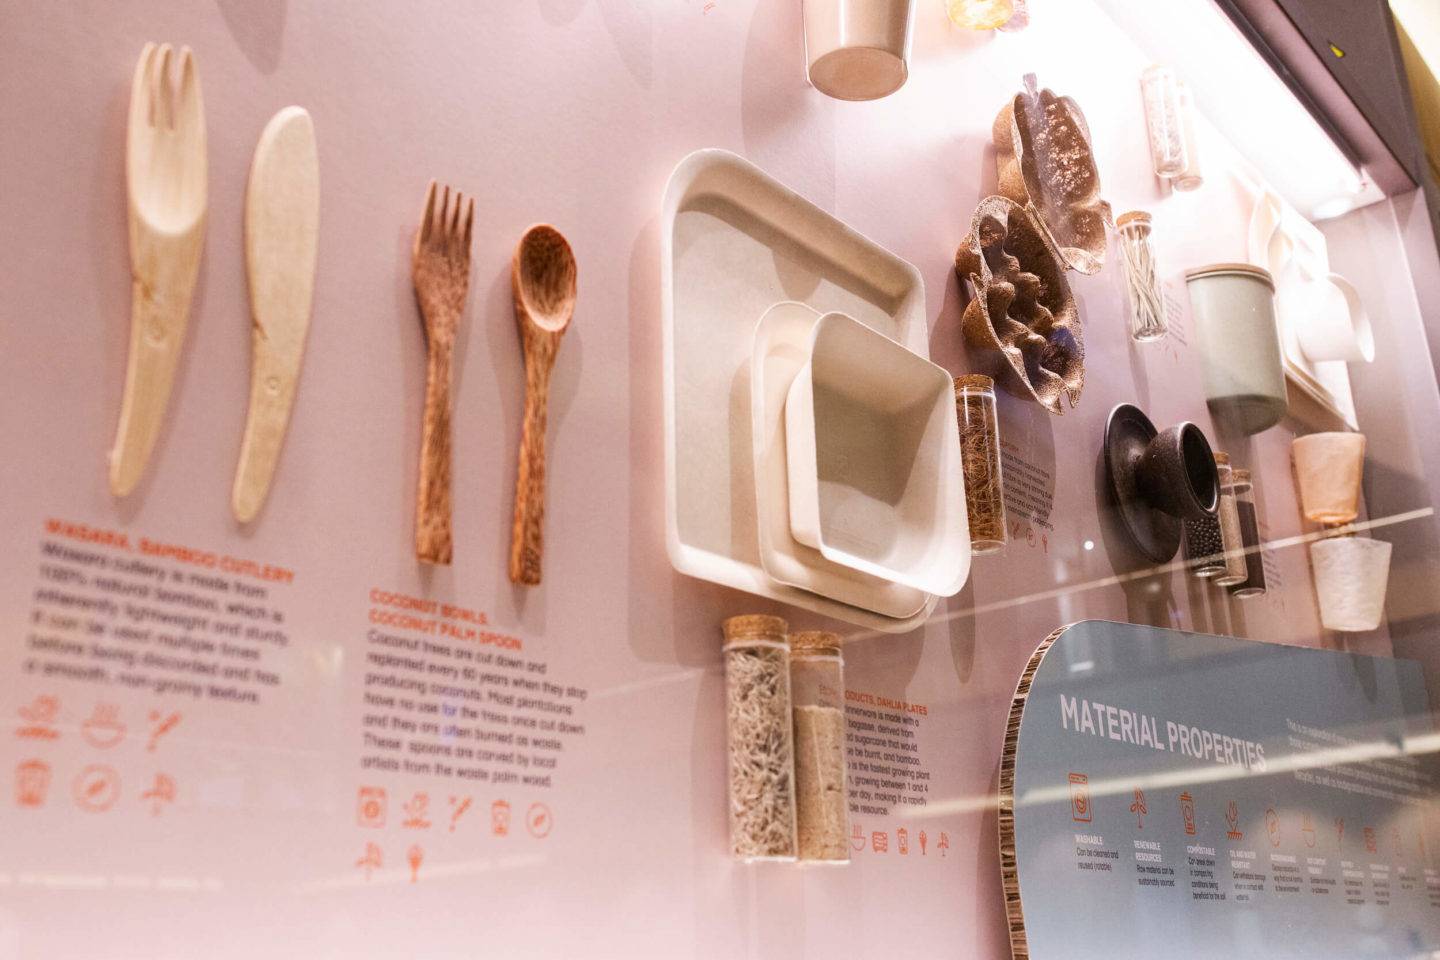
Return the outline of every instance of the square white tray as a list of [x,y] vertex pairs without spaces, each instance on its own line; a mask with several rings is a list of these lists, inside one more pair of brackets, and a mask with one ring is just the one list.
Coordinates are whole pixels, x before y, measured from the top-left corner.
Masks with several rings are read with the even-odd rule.
[[923,285],[917,269],[865,238],[733,153],[709,148],[689,155],[675,169],[665,191],[662,218],[662,310],[667,548],[673,567],[683,573],[883,632],[908,632],[923,623],[937,602],[933,597],[919,614],[905,619],[889,618],[770,580],[760,565],[751,421],[750,363],[755,322],[772,304],[787,300],[801,301],[821,312],[842,311],[928,358]]

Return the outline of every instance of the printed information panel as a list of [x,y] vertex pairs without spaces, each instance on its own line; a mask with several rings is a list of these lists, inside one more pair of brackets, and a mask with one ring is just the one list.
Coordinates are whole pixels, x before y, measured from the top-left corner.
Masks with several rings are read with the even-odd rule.
[[1063,630],[1038,651],[1016,697],[1020,736],[1005,761],[1013,774],[1015,864],[1006,863],[1007,884],[1020,886],[1020,902],[1011,907],[1017,945],[1039,960],[1139,956],[1160,948],[1168,958],[1413,956],[1440,946],[1440,876],[1436,867],[1429,773],[1418,759],[1433,747],[1420,669],[1408,662],[1089,620]]

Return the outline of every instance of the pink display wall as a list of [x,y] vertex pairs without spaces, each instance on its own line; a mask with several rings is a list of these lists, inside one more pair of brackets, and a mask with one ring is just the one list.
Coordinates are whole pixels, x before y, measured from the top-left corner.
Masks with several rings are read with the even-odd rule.
[[[16,727],[0,741],[0,869],[0,958],[337,957],[653,957],[1008,956],[992,800],[1008,699],[1033,648],[1059,624],[1097,617],[1313,646],[1339,643],[1320,629],[1303,548],[1272,550],[1270,596],[1238,604],[1176,571],[1146,576],[1127,560],[1097,484],[1100,435],[1113,405],[1136,402],[1161,426],[1191,418],[1255,473],[1265,535],[1280,540],[1302,532],[1287,458],[1293,423],[1248,440],[1217,433],[1203,402],[1181,273],[1186,266],[1244,259],[1249,201],[1220,142],[1201,192],[1163,197],[1150,171],[1136,77],[1148,60],[1089,0],[1031,0],[1032,28],[1012,37],[951,29],[938,2],[919,3],[909,83],[879,103],[835,103],[804,84],[799,4],[788,0],[578,0],[330,4],[295,0],[0,7],[0,225],[0,530],[8,547],[0,561],[0,718]],[[995,188],[990,121],[1029,70],[1086,109],[1109,201],[1152,210],[1177,334],[1155,346],[1130,345],[1117,270],[1074,281],[1085,323],[1088,375],[1080,408],[1058,418],[1013,395],[1002,395],[1002,433],[1053,503],[1048,522],[1020,519],[1005,555],[976,561],[970,582],[914,634],[876,637],[671,573],[664,547],[660,369],[660,197],[671,167],[700,146],[732,149],[922,271],[933,359],[957,373],[973,368],[959,337],[961,296],[950,264],[977,201]],[[914,743],[926,778],[905,803],[871,797],[848,868],[740,867],[726,859],[720,619],[757,610],[844,632],[852,724],[870,710],[892,740]],[[123,152],[131,70],[146,40],[189,44],[200,64],[209,130],[210,209],[205,255],[166,428],[140,489],[119,502],[107,490],[105,465],[122,387],[129,325]],[[241,239],[244,185],[256,137],[274,111],[294,102],[311,111],[319,140],[322,196],[317,294],[298,400],[269,505],[251,526],[230,519],[229,492],[249,388],[250,331]],[[415,563],[411,532],[426,348],[409,278],[409,245],[432,176],[476,196],[474,264],[455,403],[455,564],[436,570]],[[540,220],[562,228],[579,256],[579,308],[561,349],[552,389],[545,583],[513,588],[505,575],[524,372],[510,304],[509,254],[525,227]],[[115,636],[127,599],[68,618],[46,590],[94,597],[106,578],[214,599],[210,625],[246,618],[230,606],[246,596],[280,638],[258,643],[251,673],[177,686],[180,673]],[[526,713],[569,725],[531,733],[530,759],[473,763],[486,778],[439,770],[375,765],[406,714],[405,695],[483,739]],[[382,678],[410,676],[373,637],[409,608],[396,595],[465,609],[427,614],[447,652],[421,651],[427,665],[480,671],[471,687],[549,705],[412,695]],[[1355,651],[1389,653],[1385,629],[1350,639]],[[141,539],[203,555],[147,554]]]

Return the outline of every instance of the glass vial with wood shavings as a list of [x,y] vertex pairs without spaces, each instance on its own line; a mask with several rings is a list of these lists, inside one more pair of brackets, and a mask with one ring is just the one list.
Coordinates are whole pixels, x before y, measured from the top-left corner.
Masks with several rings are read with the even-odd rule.
[[1185,151],[1186,165],[1172,180],[1172,185],[1176,191],[1193,191],[1204,185],[1201,163],[1201,154],[1196,132],[1196,110],[1190,89],[1183,81],[1179,81],[1179,107]]
[[1230,588],[1232,597],[1246,599],[1265,595],[1266,591],[1266,582],[1257,514],[1253,496],[1253,488],[1250,470],[1234,469],[1232,473],[1233,486],[1246,567],[1246,578]]
[[1130,331],[1132,339],[1138,342],[1151,342],[1163,338],[1167,331],[1167,323],[1152,241],[1152,216],[1144,211],[1129,211],[1116,217],[1115,224],[1125,276],[1130,313]]
[[972,29],[995,29],[1001,27],[1014,15],[1014,0],[945,0],[945,8],[949,18],[955,25]]
[[[1185,519],[1183,525],[1183,546],[1185,559],[1195,577],[1205,579],[1221,576],[1227,571],[1222,532],[1219,517],[1218,503],[1215,515],[1198,520]],[[1217,476],[1221,470],[1221,459],[1224,454],[1215,454]],[[1224,470],[1228,473],[1228,456]]]
[[1141,87],[1153,167],[1157,178],[1170,179],[1182,174],[1189,161],[1185,151],[1185,138],[1180,100],[1179,81],[1173,69],[1162,65],[1153,65],[1145,70],[1141,77]]
[[1231,587],[1244,582],[1248,576],[1248,570],[1234,484],[1234,478],[1229,456],[1222,452],[1215,452],[1215,459],[1217,467],[1218,489],[1217,519],[1219,523],[1224,557],[1224,571],[1216,575],[1213,582],[1219,586]]
[[733,856],[742,861],[793,861],[796,857],[796,820],[792,709],[787,621],[774,616],[752,615],[728,618],[723,624],[724,642],[723,653],[726,689],[730,843]]
[[790,636],[790,665],[793,708],[796,795],[797,855],[802,863],[846,864],[850,858],[848,808],[846,780],[843,658],[840,637],[832,632],[799,632]]
[[985,375],[969,374],[953,379],[960,436],[963,474],[972,553],[978,555],[1002,551],[1007,544],[1007,531],[997,405],[993,379]]

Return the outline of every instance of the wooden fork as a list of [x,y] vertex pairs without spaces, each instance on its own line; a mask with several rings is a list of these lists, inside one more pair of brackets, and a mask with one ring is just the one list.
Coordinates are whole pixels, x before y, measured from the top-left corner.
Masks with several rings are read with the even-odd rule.
[[206,130],[197,68],[191,50],[182,47],[178,59],[178,89],[171,85],[171,45],[145,45],[133,76],[128,123],[126,161],[132,292],[131,329],[125,386],[114,445],[110,454],[109,484],[116,497],[128,495],[140,481],[162,425],[185,333],[203,245],[207,205]]
[[452,560],[451,503],[451,402],[454,344],[467,297],[474,204],[446,186],[437,202],[437,184],[432,179],[427,190],[423,216],[414,241],[412,265],[413,281],[428,343],[427,381],[416,510],[416,553],[421,561],[448,565]]

